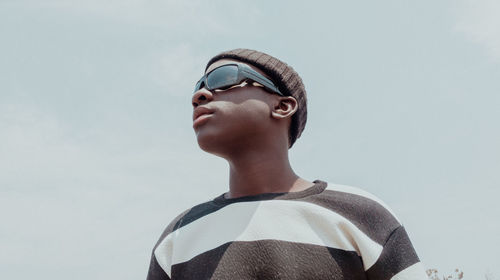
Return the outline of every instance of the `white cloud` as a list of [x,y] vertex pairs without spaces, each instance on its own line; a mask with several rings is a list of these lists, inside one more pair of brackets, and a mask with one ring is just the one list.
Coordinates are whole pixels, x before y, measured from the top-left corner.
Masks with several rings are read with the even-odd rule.
[[456,30],[464,34],[469,39],[485,47],[490,55],[496,60],[500,61],[500,1],[492,0],[463,0],[456,9],[458,21],[456,25]]

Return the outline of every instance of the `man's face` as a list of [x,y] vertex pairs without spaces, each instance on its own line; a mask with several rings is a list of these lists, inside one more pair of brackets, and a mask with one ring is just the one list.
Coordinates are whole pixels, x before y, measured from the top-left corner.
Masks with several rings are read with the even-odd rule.
[[[205,88],[200,89],[193,95],[192,100],[194,121],[193,127],[197,137],[198,143],[203,150],[218,155],[223,156],[229,152],[241,150],[241,148],[251,148],[270,128],[272,103],[273,104],[279,96],[275,94],[271,94],[265,91],[262,87],[255,84],[253,85],[243,82],[242,84],[234,86],[225,90],[219,90],[209,91]],[[222,65],[233,63],[235,60],[222,59],[215,62],[209,66],[206,73]],[[265,75],[261,70],[250,65],[248,65],[261,74]],[[205,113],[199,117],[200,113]]]

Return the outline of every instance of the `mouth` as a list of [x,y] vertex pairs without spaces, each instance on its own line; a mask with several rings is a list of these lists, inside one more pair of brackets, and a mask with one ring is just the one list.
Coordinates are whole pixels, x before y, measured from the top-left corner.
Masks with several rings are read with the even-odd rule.
[[193,128],[195,128],[203,124],[207,121],[212,117],[213,113],[207,113],[209,112],[200,114],[197,116],[196,117],[193,122]]

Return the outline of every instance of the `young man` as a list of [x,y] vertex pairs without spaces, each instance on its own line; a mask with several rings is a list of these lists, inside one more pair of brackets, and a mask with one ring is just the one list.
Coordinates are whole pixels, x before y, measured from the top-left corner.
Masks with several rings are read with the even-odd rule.
[[382,201],[357,188],[328,183],[320,180],[311,182],[298,176],[291,168],[288,157],[288,150],[300,136],[305,126],[307,114],[306,92],[300,77],[290,66],[271,56],[254,50],[236,49],[219,54],[209,61],[204,75],[196,85],[192,99],[193,111],[193,126],[199,146],[205,151],[226,159],[230,167],[229,191],[214,199],[189,209],[173,220],[161,236],[153,251],[147,280],[184,279],[362,279],[428,279],[423,268],[402,225]]

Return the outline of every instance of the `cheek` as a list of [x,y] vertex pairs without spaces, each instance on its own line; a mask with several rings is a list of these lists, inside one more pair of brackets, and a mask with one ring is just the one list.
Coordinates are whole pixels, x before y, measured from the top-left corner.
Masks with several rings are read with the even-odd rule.
[[213,119],[202,129],[208,134],[218,137],[222,137],[227,140],[231,139],[232,140],[243,137],[246,137],[252,134],[261,133],[265,128],[270,116],[270,110],[267,104],[258,100],[245,100],[244,102],[236,103],[225,101],[219,101],[216,107],[218,109]]
[[259,100],[250,99],[245,101],[238,104],[234,104],[228,107],[227,115],[229,119],[229,123],[232,123],[236,126],[241,126],[249,128],[255,126],[261,126],[265,125],[267,121],[269,121],[270,114],[271,114],[269,106],[264,102]]

